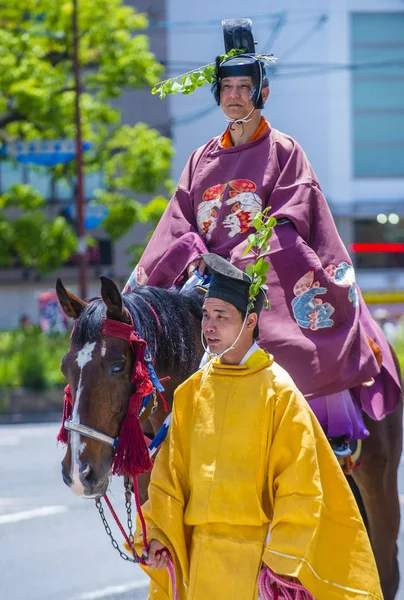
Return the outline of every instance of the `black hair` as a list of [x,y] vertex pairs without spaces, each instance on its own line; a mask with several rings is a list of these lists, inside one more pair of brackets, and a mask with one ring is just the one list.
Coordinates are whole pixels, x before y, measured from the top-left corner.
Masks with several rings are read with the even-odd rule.
[[[122,294],[123,303],[130,313],[136,330],[142,338],[146,340],[151,355],[159,369],[170,370],[187,377],[197,370],[202,352],[198,346],[200,335],[200,325],[202,317],[202,297],[194,291],[187,294],[180,293],[174,289],[169,291],[157,288],[145,286],[138,286],[133,291]],[[106,306],[102,299],[95,299],[82,312],[77,320],[72,338],[74,343],[81,345],[87,342],[97,341],[100,337],[100,330],[103,320],[106,316]]]

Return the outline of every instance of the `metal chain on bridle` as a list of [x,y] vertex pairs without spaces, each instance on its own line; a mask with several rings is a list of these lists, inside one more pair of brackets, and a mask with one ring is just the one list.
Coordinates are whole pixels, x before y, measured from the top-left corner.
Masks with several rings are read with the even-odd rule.
[[[113,516],[115,521],[124,537],[128,548],[132,551],[133,557],[129,556],[121,550],[118,543],[113,536],[111,529],[106,519],[100,497],[96,499],[95,503],[98,510],[106,532],[110,539],[112,545],[118,552],[122,559],[129,562],[138,563],[142,560],[137,554],[134,547],[133,525],[132,518],[132,506],[131,502],[133,489],[137,506],[140,509],[138,502],[138,493],[136,481],[129,478],[125,478],[125,505],[127,514],[128,534],[125,531],[106,494],[103,496]],[[170,555],[166,567],[170,578],[172,589],[172,596],[174,600],[179,600],[176,575],[174,564]],[[146,546],[148,549],[147,541]]]
[[[139,563],[139,557],[135,552],[132,557],[122,551],[114,536],[105,516],[104,510],[102,505],[101,498],[95,499],[95,504],[98,511],[105,530],[110,539],[112,546],[119,554],[123,560],[135,563]],[[129,478],[125,478],[125,505],[127,516],[128,534],[127,536],[129,540],[131,549],[135,548],[134,547],[133,525],[132,518],[132,484]],[[120,525],[117,526],[121,529]]]

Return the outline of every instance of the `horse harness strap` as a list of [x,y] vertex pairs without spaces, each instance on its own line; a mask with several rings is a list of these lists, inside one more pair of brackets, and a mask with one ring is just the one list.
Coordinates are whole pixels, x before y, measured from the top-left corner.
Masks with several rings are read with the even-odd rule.
[[64,425],[65,429],[77,432],[84,436],[101,442],[114,448],[116,448],[118,443],[118,437],[115,438],[108,435],[89,426],[77,423],[74,423],[72,419],[66,419]]

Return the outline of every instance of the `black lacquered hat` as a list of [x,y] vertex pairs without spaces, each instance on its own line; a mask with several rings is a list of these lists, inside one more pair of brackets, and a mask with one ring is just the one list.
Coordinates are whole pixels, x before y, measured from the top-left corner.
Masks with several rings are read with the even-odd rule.
[[[247,312],[247,308],[251,301],[249,293],[249,288],[252,282],[251,277],[219,255],[210,252],[210,254],[201,255],[212,277],[208,290],[205,297],[208,298],[216,298],[227,302],[243,312]],[[254,299],[254,308],[249,311],[259,314],[263,306],[265,298],[265,294],[262,290]]]
[[252,23],[251,19],[244,19],[234,19],[222,20],[223,35],[224,39],[225,53],[227,54],[232,50],[244,50],[244,53],[228,58],[223,61],[218,56],[216,60],[216,77],[212,87],[213,94],[218,104],[220,104],[220,84],[221,80],[227,77],[240,76],[251,76],[254,86],[252,93],[252,99],[256,108],[263,108],[262,95],[262,88],[265,76],[265,63],[255,54],[255,44],[252,32]]

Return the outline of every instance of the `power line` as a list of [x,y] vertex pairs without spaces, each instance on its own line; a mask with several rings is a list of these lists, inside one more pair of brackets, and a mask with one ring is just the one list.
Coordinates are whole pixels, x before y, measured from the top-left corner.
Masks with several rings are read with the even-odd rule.
[[[199,20],[188,20],[184,21],[170,20],[156,21],[150,20],[148,24],[149,29],[165,28],[170,29],[188,29],[195,27],[201,28],[218,27],[219,19],[201,19]],[[250,17],[254,23],[254,29],[256,29],[263,26],[263,22],[270,20],[278,21],[280,12],[274,13],[267,13],[259,15],[253,15]],[[312,21],[313,17],[313,12],[309,15],[290,20],[291,23],[296,24]]]
[[328,20],[328,15],[322,14],[318,19],[311,29],[307,32],[295,43],[287,50],[282,55],[282,60],[284,60],[298,50],[302,46],[325,24]]
[[[333,72],[344,71],[348,71],[355,72],[363,70],[372,69],[372,70],[395,66],[404,68],[404,59],[399,59],[395,60],[392,60],[376,62],[343,64],[339,65],[337,64],[321,67],[314,67],[302,72],[295,72],[284,74],[278,72],[273,75],[273,77],[280,77],[283,79],[288,78],[316,76],[317,75],[325,75]],[[403,78],[404,80],[404,73]]]
[[[390,66],[400,66],[404,67],[404,59],[368,63],[352,64],[334,64],[326,66],[326,65],[313,66],[311,70],[305,72],[289,73],[283,75],[277,72],[274,76],[283,78],[281,79],[308,77],[328,74],[334,72],[347,70],[352,71],[357,71],[363,69],[367,69],[384,68]],[[187,125],[207,116],[219,107],[215,104],[210,104],[205,107],[180,118],[172,118],[169,122],[170,126],[178,126]]]
[[[310,76],[314,74],[326,74],[335,71],[344,71],[342,70],[356,71],[368,69],[376,69],[396,66],[400,67],[404,66],[404,59],[395,59],[383,61],[374,61],[366,63],[310,63],[296,63],[274,64],[275,71],[272,75],[273,78],[278,77],[292,77],[300,75],[306,76]],[[158,61],[170,70],[180,70],[179,78],[184,70],[192,70],[198,67],[201,63],[194,61]],[[284,74],[283,71],[290,71]]]
[[287,20],[286,11],[282,11],[278,16],[278,18],[272,29],[272,30],[267,40],[264,44],[262,49],[260,52],[264,54],[269,52],[272,45],[279,35],[281,31],[286,24]]

